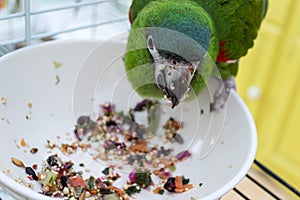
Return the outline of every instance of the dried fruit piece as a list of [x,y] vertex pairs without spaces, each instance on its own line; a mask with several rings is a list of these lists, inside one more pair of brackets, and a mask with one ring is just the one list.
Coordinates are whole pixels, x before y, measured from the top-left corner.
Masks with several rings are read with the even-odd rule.
[[175,192],[181,192],[183,188],[182,177],[178,176],[176,176],[175,179],[175,185],[176,189],[175,187]]
[[19,167],[25,168],[25,166],[23,162],[16,158],[12,157],[11,159],[12,163]]
[[52,185],[56,180],[58,176],[58,172],[52,170],[48,170],[48,171],[43,172],[41,176],[42,176],[41,181],[41,182],[44,186],[49,185],[47,186],[52,186]]
[[23,137],[20,142],[20,145],[24,147],[26,146],[26,143]]
[[107,186],[107,188],[111,189],[116,193],[122,196],[125,195],[125,192],[121,189],[115,186]]
[[183,179],[183,177],[179,176],[175,176],[177,177],[172,177],[168,178],[168,179],[164,185],[164,188],[170,192],[172,192],[181,193],[193,188],[194,187],[193,184],[184,184],[184,182],[188,179]]
[[72,177],[70,178],[71,184],[73,187],[77,187],[80,186],[85,187],[86,185],[85,181],[84,180],[81,176],[74,176],[76,177]]
[[136,144],[132,144],[130,147],[130,151],[131,150],[135,152],[141,152],[145,153],[149,152],[147,144],[147,141],[143,140],[138,140]]

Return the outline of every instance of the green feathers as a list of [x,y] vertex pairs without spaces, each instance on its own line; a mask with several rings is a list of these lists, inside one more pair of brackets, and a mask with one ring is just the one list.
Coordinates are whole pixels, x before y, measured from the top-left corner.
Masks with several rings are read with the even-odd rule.
[[[262,20],[266,13],[268,2],[267,0],[133,0],[130,11],[130,16],[132,23],[132,28],[128,39],[127,50],[125,57],[125,64],[128,77],[133,86],[140,95],[150,97],[162,97],[162,93],[155,84],[155,72],[153,64],[153,60],[147,48],[147,36],[151,34],[155,40],[160,54],[168,56],[168,52],[172,52],[174,57],[178,56],[188,61],[202,61],[191,83],[192,89],[194,95],[190,91],[190,96],[197,96],[206,85],[207,80],[211,74],[212,70],[216,63],[220,73],[223,78],[227,78],[236,75],[238,70],[238,62],[226,62],[229,60],[237,60],[246,54],[248,49],[252,47]],[[209,55],[202,59],[206,52]],[[185,37],[180,36],[184,33]]]
[[[139,4],[133,4],[133,7],[142,6],[146,6],[135,16],[135,10],[132,10],[133,22],[127,46],[127,52],[125,58],[125,63],[127,75],[132,85],[140,95],[148,97],[157,97],[161,98],[164,94],[156,87],[154,76],[154,66],[150,64],[153,62],[146,46],[146,39],[148,35],[152,35],[156,42],[156,46],[160,53],[166,57],[170,52],[174,58],[177,56],[189,62],[200,61],[207,52],[215,59],[218,51],[218,41],[215,32],[213,22],[207,12],[197,4],[191,1],[171,1],[161,0],[159,1],[153,1],[146,5],[146,1],[135,1]],[[205,86],[206,82],[210,75],[212,70],[212,65],[204,60],[201,66],[191,84],[192,88],[190,96],[197,96]]]
[[[204,8],[211,18],[214,24],[216,30],[217,36],[219,41],[226,41],[224,48],[228,51],[227,54],[230,59],[237,59],[246,54],[248,49],[253,46],[253,40],[255,39],[262,20],[265,17],[268,5],[268,0],[190,0],[190,2],[196,3],[200,7]],[[134,21],[140,11],[151,2],[159,2],[162,0],[134,0],[131,7],[132,19]],[[168,2],[173,5],[174,1],[169,0]],[[186,2],[184,1],[178,1],[181,2]]]

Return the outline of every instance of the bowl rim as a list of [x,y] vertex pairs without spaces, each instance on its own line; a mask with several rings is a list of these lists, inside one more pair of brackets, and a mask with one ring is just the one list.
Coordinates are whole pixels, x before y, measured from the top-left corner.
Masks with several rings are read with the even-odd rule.
[[257,135],[257,131],[255,123],[251,113],[245,103],[236,91],[231,91],[230,94],[231,95],[235,98],[242,107],[242,108],[245,112],[245,115],[249,123],[250,131],[253,134],[250,134],[252,143],[249,149],[249,154],[246,160],[240,169],[230,181],[218,190],[217,190],[204,198],[201,200],[214,200],[219,198],[224,195],[235,187],[246,175],[251,167],[252,164],[255,158],[257,150],[257,139],[258,139]]

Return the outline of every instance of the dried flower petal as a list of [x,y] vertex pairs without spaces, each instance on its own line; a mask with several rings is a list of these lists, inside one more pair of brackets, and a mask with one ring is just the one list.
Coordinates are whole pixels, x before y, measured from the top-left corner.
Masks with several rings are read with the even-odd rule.
[[80,116],[77,121],[77,124],[80,125],[88,124],[90,120],[90,117],[88,116]]
[[128,176],[131,183],[135,183],[137,180],[137,172],[138,171],[134,170],[128,175],[130,176]]
[[174,192],[176,187],[175,184],[175,178],[174,177],[170,177],[170,179],[169,177],[164,185],[164,189],[165,189],[170,192]]
[[101,106],[102,112],[103,112],[105,116],[109,116],[113,115],[115,107],[115,105],[108,103],[103,104]]
[[137,112],[138,111],[144,111],[147,107],[147,105],[149,101],[148,99],[145,99],[143,100],[136,105],[133,110],[133,111]]
[[186,151],[183,151],[177,154],[176,156],[177,160],[181,161],[191,156],[191,154],[188,150],[184,150]]

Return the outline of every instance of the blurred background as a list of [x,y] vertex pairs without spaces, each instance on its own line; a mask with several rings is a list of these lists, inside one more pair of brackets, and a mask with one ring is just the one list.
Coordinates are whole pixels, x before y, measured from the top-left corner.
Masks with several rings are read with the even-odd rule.
[[[299,24],[300,14],[300,0],[269,0],[269,9],[265,20],[264,20],[254,47],[249,52],[247,56],[241,60],[239,72],[237,78],[238,91],[252,112],[258,129],[258,150],[256,159],[295,188],[300,188],[300,132],[300,86],[298,82],[300,75],[300,28]],[[55,39],[91,39],[107,39],[129,30],[128,11],[131,0],[52,0],[0,0],[0,56],[21,47]],[[262,179],[263,184],[271,185],[271,190],[275,190],[282,199],[298,199],[285,188],[276,183],[266,175],[258,170],[254,166],[251,173]],[[249,184],[241,184],[241,188],[250,188]],[[236,199],[229,196],[228,199]]]
[[123,32],[129,30],[128,11],[131,0],[33,0],[0,0],[0,44],[17,44],[18,47],[26,42],[27,45],[42,41],[55,39],[80,38],[87,38],[106,39]]
[[241,60],[241,65],[237,80],[238,84],[238,91],[245,101],[253,114],[257,127],[259,140],[258,146],[257,159],[262,162],[296,187],[300,189],[300,144],[299,146],[300,136],[299,132],[300,128],[300,84],[298,83],[300,76],[300,28],[299,24],[300,14],[300,0],[287,0],[283,1],[277,0],[269,0],[269,9],[265,20],[264,20],[257,39],[254,48],[250,50],[248,55]]

